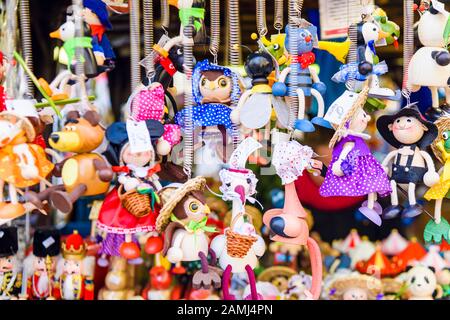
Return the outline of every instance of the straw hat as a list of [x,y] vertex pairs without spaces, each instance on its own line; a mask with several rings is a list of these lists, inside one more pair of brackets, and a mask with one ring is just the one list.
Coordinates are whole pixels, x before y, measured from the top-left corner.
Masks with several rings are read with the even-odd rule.
[[393,295],[399,293],[403,286],[403,282],[398,279],[394,278],[385,278],[380,281],[382,281],[383,289],[383,293],[386,295]]
[[206,185],[206,179],[200,176],[188,180],[185,184],[174,183],[167,186],[160,190],[159,195],[161,199],[163,205],[158,216],[156,220],[156,230],[159,232],[163,232],[168,224],[173,210],[182,199],[189,193],[193,191],[200,191],[204,189]]
[[16,123],[21,120],[22,122],[22,129],[24,130],[28,140],[30,142],[34,141],[36,136],[36,132],[31,122],[27,117],[8,111],[4,111],[0,113],[0,120],[4,120],[12,123]]
[[347,276],[339,277],[332,283],[330,287],[336,290],[335,294],[331,296],[331,299],[337,300],[341,300],[344,293],[348,290],[352,288],[360,288],[367,291],[369,299],[375,299],[376,296],[382,292],[382,284],[380,280],[376,278],[367,275],[357,274],[354,273]]
[[258,282],[269,282],[275,285],[280,291],[287,289],[289,279],[298,273],[293,269],[285,266],[273,266],[268,268],[261,272],[258,276]]

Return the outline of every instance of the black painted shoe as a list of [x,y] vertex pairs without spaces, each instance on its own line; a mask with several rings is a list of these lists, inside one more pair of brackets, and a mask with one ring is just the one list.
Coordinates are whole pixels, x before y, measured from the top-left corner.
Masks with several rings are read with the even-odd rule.
[[411,218],[415,217],[419,215],[423,212],[423,209],[421,205],[417,204],[411,206],[409,206],[402,211],[402,217],[405,218]]
[[430,107],[425,113],[425,116],[429,121],[434,122],[438,119],[440,118],[444,111],[439,107],[437,108]]
[[387,207],[383,210],[382,217],[383,219],[387,220],[396,218],[402,211],[402,207],[399,205],[392,205]]

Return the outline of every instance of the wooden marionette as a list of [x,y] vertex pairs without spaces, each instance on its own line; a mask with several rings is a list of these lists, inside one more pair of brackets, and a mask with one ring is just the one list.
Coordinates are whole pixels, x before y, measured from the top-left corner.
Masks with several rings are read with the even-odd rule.
[[306,220],[306,213],[298,198],[294,182],[303,173],[304,169],[309,168],[312,160],[313,152],[311,148],[307,146],[303,146],[296,141],[289,141],[288,135],[276,142],[272,162],[274,165],[278,176],[280,176],[285,187],[285,200],[283,209],[273,209],[266,211],[263,217],[264,225],[269,228],[271,234],[271,240],[274,241],[307,246],[310,256],[312,272],[312,279],[311,292],[313,299],[319,299],[322,277],[322,262],[320,250],[316,241],[309,236],[309,229]]
[[33,238],[33,250],[32,255],[28,256],[24,262],[25,274],[27,277],[27,291],[21,298],[27,298],[31,300],[51,300],[60,298],[59,292],[59,284],[56,278],[56,269],[57,261],[59,258],[61,245],[60,244],[60,234],[56,229],[46,228],[36,229]]
[[44,206],[44,201],[49,201],[52,207],[57,209],[64,213],[70,213],[73,207],[73,203],[81,197],[86,196],[98,195],[106,193],[113,177],[113,172],[104,159],[98,154],[93,152],[103,141],[105,131],[101,125],[98,113],[94,111],[86,111],[82,117],[77,111],[70,111],[66,116],[66,122],[62,130],[58,132],[54,132],[50,135],[49,142],[50,146],[54,149],[61,152],[69,152],[72,154],[66,157],[63,161],[56,164],[57,171],[52,171],[54,175],[62,177],[62,184],[50,187],[39,193],[31,191],[27,191],[25,195],[26,199],[40,209]]
[[[391,194],[391,187],[389,179],[382,166],[371,153],[365,140],[371,137],[364,133],[371,118],[363,109],[368,96],[369,87],[367,83],[365,88],[358,94],[348,91],[343,94],[330,108],[325,117],[334,124],[336,131],[329,144],[333,151],[330,167],[320,188],[320,193],[322,197],[339,196],[355,197],[368,195],[368,200],[358,209],[362,214],[377,225],[381,225],[381,218],[382,208],[376,200],[378,195],[382,197]],[[343,105],[348,107],[345,111]]]
[[223,298],[226,300],[234,300],[235,298],[229,291],[230,282],[232,273],[247,273],[251,294],[243,298],[253,300],[260,300],[261,296],[257,292],[255,276],[253,270],[258,266],[258,258],[264,254],[266,247],[264,240],[256,231],[251,219],[246,220],[249,216],[245,211],[245,204],[247,200],[255,203],[255,199],[252,197],[256,192],[257,178],[251,170],[245,168],[245,164],[250,154],[263,146],[254,139],[250,137],[242,141],[237,148],[232,154],[229,161],[229,167],[223,169],[218,173],[222,184],[219,190],[223,193],[222,198],[226,201],[233,201],[231,225],[225,229],[225,233],[214,238],[211,243],[211,247],[218,257],[219,265],[224,271],[222,279],[222,284]]
[[[286,32],[285,47],[289,54],[289,66],[282,71],[279,77],[278,82],[274,83],[273,92],[275,96],[297,95],[299,100],[298,118],[294,125],[295,129],[306,132],[311,132],[315,130],[313,124],[330,128],[330,124],[323,118],[325,108],[322,94],[326,93],[326,85],[320,79],[315,69],[311,66],[315,61],[315,56],[312,49],[317,46],[317,27],[302,19],[294,29],[290,25],[286,26]],[[305,118],[306,107],[305,106],[305,97],[313,97],[316,99],[318,106],[317,116],[310,121]],[[296,90],[289,90],[285,83],[285,80],[288,86],[294,86]],[[290,41],[297,44],[294,49]]]
[[268,77],[274,70],[274,63],[273,58],[268,52],[262,51],[251,53],[247,58],[245,64],[245,68],[247,75],[252,79],[252,87],[244,92],[240,98],[237,107],[231,113],[231,119],[234,124],[239,124],[248,129],[259,129],[264,128],[270,133],[270,128],[273,110],[275,111],[277,124],[284,129],[288,127],[289,110],[287,105],[282,97],[277,97],[272,93],[272,89],[269,85]]
[[[407,87],[412,91],[417,91],[423,86],[427,86],[431,90],[432,104],[426,115],[433,121],[438,118],[443,110],[448,111],[450,100],[450,91],[449,87],[450,79],[450,54],[447,48],[450,40],[450,35],[448,31],[448,26],[449,12],[445,10],[443,1],[432,0],[429,8],[422,13],[418,23],[417,32],[420,43],[423,46],[417,50],[412,57],[409,63],[407,77]],[[439,88],[444,88],[445,92],[445,105],[439,106],[439,96],[438,92]]]
[[[209,248],[209,241],[207,233],[215,233],[215,228],[207,225],[207,216],[210,210],[206,203],[202,193],[206,184],[205,178],[201,177],[189,179],[185,184],[174,183],[165,186],[159,193],[163,204],[156,221],[156,230],[160,233],[164,233],[164,247],[162,253],[171,263],[177,264],[181,262],[186,268],[188,272],[193,274],[192,283],[195,290],[201,287],[208,288],[212,287],[219,288],[221,284],[219,272],[214,268],[216,257],[215,253]],[[210,255],[212,260],[211,266],[208,262],[208,255]]]
[[[22,189],[43,183],[50,185],[46,178],[52,171],[54,167],[53,163],[48,160],[43,147],[35,142],[37,132],[32,121],[38,121],[39,117],[32,103],[21,103],[20,112],[15,111],[11,104],[7,111],[0,112],[1,141],[0,146],[0,222],[5,223],[26,213],[35,210],[36,206],[30,202],[20,203],[19,201],[18,194],[23,195]],[[3,189],[8,185],[9,197],[9,203],[3,197]]]
[[17,299],[21,292],[22,284],[22,273],[19,272],[18,267],[18,262],[16,258],[16,255],[18,251],[18,236],[16,227],[0,227],[0,277],[1,281],[0,288],[0,299],[2,300]]
[[197,63],[194,69],[192,77],[192,91],[195,105],[190,108],[185,108],[177,113],[175,117],[175,122],[184,130],[186,126],[185,119],[192,112],[192,124],[195,128],[200,128],[202,137],[207,129],[214,130],[216,127],[220,132],[222,136],[223,156],[223,162],[226,162],[226,157],[227,135],[231,136],[233,127],[230,115],[232,111],[231,107],[233,102],[237,102],[241,94],[239,80],[237,74],[228,68],[213,64],[206,60]]
[[112,26],[110,21],[106,5],[102,0],[83,0],[83,4],[82,17],[85,23],[89,25],[92,42],[93,50],[99,65],[107,66],[109,70],[113,69],[114,67],[116,57],[110,42],[106,34],[106,30],[111,30]]
[[94,300],[94,290],[93,275],[87,275],[85,271],[87,262],[86,258],[87,248],[87,244],[75,229],[75,231],[67,237],[61,246],[62,254],[62,258],[58,264],[56,271],[61,273],[59,277],[59,295],[62,300]]
[[130,140],[134,134],[125,122],[115,122],[106,129],[106,138],[109,144],[104,154],[112,166],[112,170],[118,175],[118,187],[113,188],[106,196],[100,209],[96,227],[104,233],[101,250],[101,257],[98,261],[100,265],[107,265],[106,256],[121,256],[127,259],[129,263],[141,263],[142,261],[136,233],[145,232],[151,232],[155,230],[155,221],[158,214],[160,203],[157,193],[162,187],[159,181],[158,172],[162,169],[156,159],[155,151],[153,146],[163,133],[164,127],[158,120],[146,120],[143,125],[152,142],[148,145],[148,150],[136,152]]
[[[388,154],[383,161],[382,164],[389,176],[392,190],[391,197],[391,205],[383,210],[383,219],[391,219],[399,215],[401,212],[403,217],[414,217],[422,213],[422,209],[421,205],[417,204],[415,195],[416,185],[423,182],[427,186],[431,187],[439,182],[439,175],[436,171],[432,158],[424,149],[434,141],[438,134],[438,129],[434,124],[426,120],[421,114],[416,105],[412,104],[405,107],[393,115],[384,115],[377,119],[377,128],[383,138],[392,146],[397,149]],[[397,191],[397,184],[404,184],[408,185],[408,206],[404,209],[399,205]]]
[[443,115],[434,123],[438,129],[438,134],[432,145],[433,152],[436,157],[443,165],[439,171],[440,177],[439,182],[434,185],[424,194],[424,198],[429,201],[435,199],[434,219],[430,220],[425,227],[424,232],[424,240],[427,242],[441,243],[442,238],[448,242],[450,235],[450,226],[447,220],[443,218],[441,213],[443,201],[444,199],[449,197],[450,183],[450,116],[446,115]]

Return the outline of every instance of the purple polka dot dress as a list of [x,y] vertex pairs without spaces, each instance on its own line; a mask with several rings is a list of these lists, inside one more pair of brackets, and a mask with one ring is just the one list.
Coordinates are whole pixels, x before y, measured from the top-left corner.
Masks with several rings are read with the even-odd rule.
[[[335,145],[332,155],[332,160],[330,164],[324,181],[320,188],[320,195],[324,197],[337,196],[363,196],[373,192],[377,192],[382,197],[389,195],[391,191],[389,179],[382,166],[371,153],[369,148],[361,137],[349,135],[343,138]],[[348,142],[355,142],[354,148],[349,153],[346,158],[342,161],[341,168],[344,173],[343,177],[334,175],[331,168],[338,158],[343,149],[344,144]]]

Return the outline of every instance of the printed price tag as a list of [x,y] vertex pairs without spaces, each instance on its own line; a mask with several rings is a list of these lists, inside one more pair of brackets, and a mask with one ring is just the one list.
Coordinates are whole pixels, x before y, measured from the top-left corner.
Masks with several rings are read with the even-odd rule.
[[145,152],[153,149],[151,142],[150,134],[149,133],[145,121],[141,121],[137,122],[130,119],[128,119],[126,123],[127,135],[128,133],[130,147],[132,153]]
[[324,117],[324,119],[335,125],[339,125],[343,119],[358,97],[357,93],[347,90],[341,95],[341,96],[332,103]]

